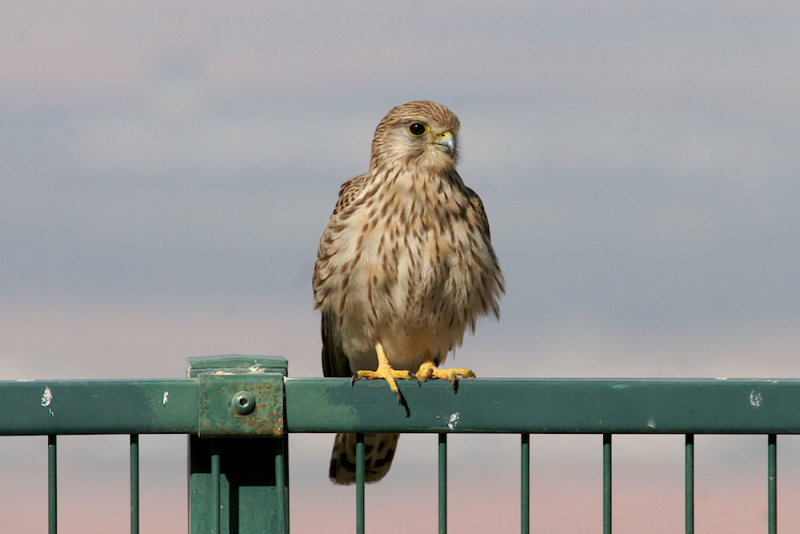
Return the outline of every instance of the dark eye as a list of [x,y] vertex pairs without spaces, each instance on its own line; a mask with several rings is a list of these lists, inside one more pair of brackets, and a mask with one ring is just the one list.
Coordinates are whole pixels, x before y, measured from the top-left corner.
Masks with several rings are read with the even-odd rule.
[[420,122],[414,122],[409,125],[408,129],[411,134],[415,136],[420,136],[424,134],[428,131],[428,127],[424,124]]

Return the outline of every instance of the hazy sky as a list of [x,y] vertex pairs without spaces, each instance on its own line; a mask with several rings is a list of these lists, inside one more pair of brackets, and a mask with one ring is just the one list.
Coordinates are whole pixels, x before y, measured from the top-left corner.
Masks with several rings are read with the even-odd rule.
[[[797,376],[800,347],[800,186],[798,142],[800,131],[800,7],[794,2],[577,2],[496,2],[476,5],[444,0],[436,2],[25,2],[8,0],[0,8],[0,378],[182,377],[187,356],[227,353],[273,354],[288,358],[291,376],[320,376],[318,319],[312,308],[310,280],[317,243],[341,182],[367,170],[372,131],[388,109],[404,101],[423,98],[447,104],[462,119],[460,174],[484,200],[507,285],[500,323],[485,321],[457,353],[457,361],[484,376]],[[330,436],[297,439],[303,482],[326,499],[338,488],[323,486]],[[425,458],[412,437],[401,442],[397,461]],[[19,452],[38,442],[4,439],[0,448]],[[165,444],[183,470],[182,439]],[[402,472],[393,474],[399,488],[411,487]]]

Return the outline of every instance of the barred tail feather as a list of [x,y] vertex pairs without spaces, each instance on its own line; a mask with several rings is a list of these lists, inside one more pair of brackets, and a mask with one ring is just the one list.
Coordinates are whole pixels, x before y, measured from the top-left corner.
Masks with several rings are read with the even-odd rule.
[[[393,433],[365,433],[364,437],[365,455],[365,482],[377,482],[385,476],[389,469],[396,450],[399,434]],[[356,433],[338,433],[335,439],[330,463],[329,476],[333,483],[344,485],[355,483],[356,479]]]

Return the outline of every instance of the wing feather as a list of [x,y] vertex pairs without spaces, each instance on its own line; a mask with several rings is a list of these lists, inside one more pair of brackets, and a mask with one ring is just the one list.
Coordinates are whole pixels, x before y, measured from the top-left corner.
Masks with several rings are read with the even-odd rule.
[[324,376],[329,377],[351,377],[353,373],[350,367],[349,361],[342,348],[342,341],[340,333],[337,326],[337,321],[333,312],[323,312],[321,322],[322,344],[322,363]]

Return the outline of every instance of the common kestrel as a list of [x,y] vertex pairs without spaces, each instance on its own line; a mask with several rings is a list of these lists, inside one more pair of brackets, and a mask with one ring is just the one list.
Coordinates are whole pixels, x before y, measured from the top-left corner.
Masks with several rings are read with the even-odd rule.
[[[466,327],[474,330],[476,319],[485,313],[499,317],[498,297],[504,291],[502,273],[490,241],[489,225],[480,197],[465,185],[455,169],[458,153],[459,118],[446,107],[430,101],[412,101],[393,108],[378,125],[374,135],[369,171],[342,184],[338,200],[320,241],[313,278],[315,302],[322,315],[322,359],[324,375],[385,379],[400,402],[402,398],[395,380],[441,378],[454,382],[460,377],[475,378],[470,369],[443,369],[438,367],[454,347],[461,345]],[[389,469],[399,434],[366,434],[366,481],[379,481]],[[355,480],[355,435],[338,434],[335,441],[329,474],[334,483],[347,484]]]

